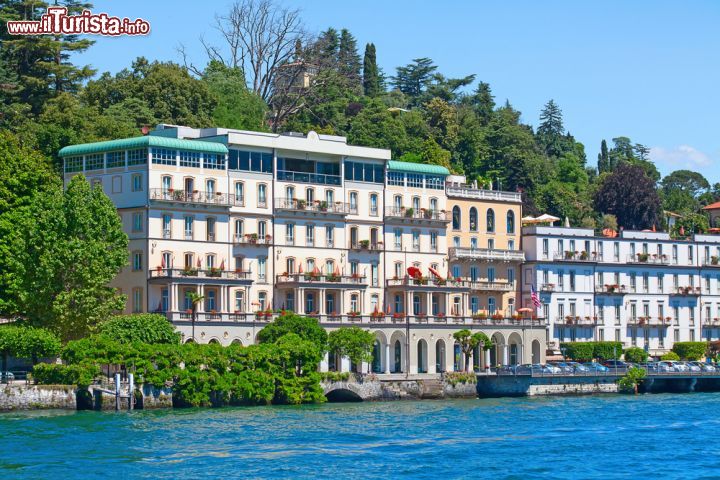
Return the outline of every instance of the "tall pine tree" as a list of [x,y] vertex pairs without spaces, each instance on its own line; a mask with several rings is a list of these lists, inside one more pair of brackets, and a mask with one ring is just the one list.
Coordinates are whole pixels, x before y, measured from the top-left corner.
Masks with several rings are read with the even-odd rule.
[[363,63],[363,87],[365,96],[375,97],[381,93],[381,81],[377,64],[376,55],[376,47],[372,42],[366,45]]
[[361,60],[357,50],[357,42],[353,35],[346,29],[342,29],[340,35],[338,53],[338,70],[340,74],[346,78],[350,87],[354,90],[360,90],[361,84]]

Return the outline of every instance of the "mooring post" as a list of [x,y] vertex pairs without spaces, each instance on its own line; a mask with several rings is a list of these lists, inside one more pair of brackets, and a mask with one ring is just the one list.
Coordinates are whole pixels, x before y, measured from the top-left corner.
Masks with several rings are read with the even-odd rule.
[[134,406],[134,376],[133,372],[128,374],[129,387],[128,408],[128,410],[133,410]]
[[116,373],[115,376],[115,405],[116,411],[120,411],[120,392],[121,378],[120,373]]

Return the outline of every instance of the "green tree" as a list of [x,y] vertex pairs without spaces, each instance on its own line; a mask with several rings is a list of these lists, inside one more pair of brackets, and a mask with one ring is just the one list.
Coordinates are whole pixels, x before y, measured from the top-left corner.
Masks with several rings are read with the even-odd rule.
[[683,360],[695,361],[700,359],[705,356],[708,346],[708,342],[675,342],[671,350],[678,355]]
[[204,300],[204,296],[195,291],[186,291],[186,297],[191,305],[191,315],[192,329],[191,333],[193,341],[196,341],[195,332],[195,324],[197,319],[197,315],[198,305]]
[[630,392],[637,394],[639,386],[646,377],[646,371],[640,368],[632,367],[628,371],[618,382],[621,391]]
[[359,93],[362,87],[361,80],[361,60],[357,48],[357,42],[354,36],[346,29],[342,29],[340,32],[338,50],[338,69],[340,74],[346,78],[347,82],[348,88]]
[[21,325],[5,325],[0,328],[0,352],[2,355],[2,371],[7,371],[7,360],[9,356],[32,359],[33,366],[37,363],[38,359],[42,357],[52,357],[56,356],[60,353],[61,345],[60,339],[54,333],[44,329]]
[[635,363],[641,363],[646,361],[648,357],[648,353],[644,349],[637,347],[632,347],[624,350],[624,357],[625,361]]
[[382,81],[377,63],[376,54],[376,46],[372,43],[368,43],[366,46],[363,61],[363,88],[365,96],[376,97],[382,92]]
[[262,98],[248,90],[244,76],[241,69],[228,67],[218,61],[211,61],[205,70],[203,76],[203,80],[208,86],[209,91],[215,96],[217,104],[212,112],[212,118],[214,125],[226,128],[258,131],[262,131],[266,129],[264,124],[267,108]]
[[[31,105],[32,113],[37,114],[42,110],[46,101],[62,92],[76,93],[84,82],[96,73],[90,66],[76,66],[69,60],[86,50],[95,42],[91,39],[77,35],[12,36],[5,27],[0,33],[1,56],[8,67],[14,71],[20,80],[16,95],[19,102]],[[39,19],[45,12],[49,4],[43,1],[9,0],[0,5],[0,19],[4,25],[9,20]],[[66,7],[70,15],[79,14],[83,9],[92,8],[92,4],[71,0],[54,1],[53,6]]]
[[660,199],[656,190],[654,181],[647,177],[642,167],[628,164],[621,164],[610,174],[603,179],[595,195],[594,201],[595,207],[601,214],[611,214],[615,215],[620,226],[628,229],[637,230],[647,229],[660,225]]
[[341,357],[348,357],[351,361],[359,367],[362,362],[368,362],[372,361],[372,351],[375,338],[373,334],[356,326],[350,327],[343,327],[329,333],[327,342],[329,351]]
[[710,184],[702,174],[688,170],[677,170],[663,178],[661,182],[661,191],[664,209],[679,213],[691,213],[697,211],[700,207],[700,197],[710,189]]
[[289,313],[285,313],[263,328],[258,334],[258,338],[261,343],[275,343],[286,334],[297,334],[301,339],[309,341],[318,346],[324,353],[327,343],[328,335],[324,328],[320,326],[317,319],[312,318]]
[[468,372],[470,368],[470,357],[477,346],[480,346],[482,350],[488,350],[493,347],[491,340],[482,332],[477,332],[473,333],[467,329],[463,329],[453,333],[453,337],[459,344],[462,352],[463,352],[465,360],[464,365],[464,372]]
[[55,188],[35,196],[28,218],[20,218],[14,241],[14,255],[11,261],[11,293],[22,317],[27,317],[32,324],[52,329],[65,340],[82,337],[92,330],[98,323],[124,307],[124,297],[107,285],[127,263],[128,239],[122,228],[121,220],[113,204],[100,188],[92,188],[82,175],[76,175],[69,183],[66,190]]
[[432,78],[433,73],[437,70],[437,66],[433,64],[431,59],[425,57],[414,59],[412,63],[396,68],[396,76],[392,78],[394,86],[403,93],[416,100],[426,89]]
[[606,140],[604,138],[601,143],[601,150],[598,156],[598,171],[601,173],[609,172],[612,171],[611,161],[610,160],[609,153]]
[[170,322],[163,315],[155,314],[131,314],[129,315],[119,315],[102,322],[99,326],[99,332],[120,343],[127,343],[138,342],[150,344],[178,344],[180,341],[180,334]]
[[562,116],[562,112],[558,105],[551,99],[545,105],[540,115],[540,124],[537,131],[538,140],[541,147],[548,156],[555,157],[559,156],[562,152],[562,144],[564,132],[564,128]]

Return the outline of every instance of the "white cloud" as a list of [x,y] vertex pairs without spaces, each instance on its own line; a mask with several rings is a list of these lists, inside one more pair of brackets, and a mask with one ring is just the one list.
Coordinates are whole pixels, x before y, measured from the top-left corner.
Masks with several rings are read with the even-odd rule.
[[676,147],[667,149],[662,147],[651,147],[649,156],[652,161],[670,166],[673,170],[682,168],[691,169],[695,169],[712,165],[712,161],[709,155],[694,148],[688,145],[680,145]]

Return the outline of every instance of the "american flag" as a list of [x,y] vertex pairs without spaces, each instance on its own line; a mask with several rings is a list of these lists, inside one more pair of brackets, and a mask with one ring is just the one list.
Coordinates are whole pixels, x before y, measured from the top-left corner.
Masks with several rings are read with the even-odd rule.
[[533,285],[531,285],[531,299],[533,303],[533,305],[537,308],[539,308],[543,305]]

